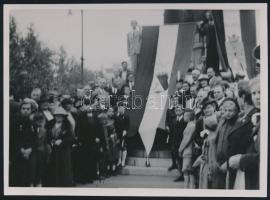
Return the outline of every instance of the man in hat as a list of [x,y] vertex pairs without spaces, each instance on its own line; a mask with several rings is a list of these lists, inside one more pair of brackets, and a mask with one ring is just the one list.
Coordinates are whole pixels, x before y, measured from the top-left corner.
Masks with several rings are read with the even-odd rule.
[[136,68],[137,68],[140,51],[141,47],[142,35],[142,31],[140,26],[138,26],[138,22],[136,20],[132,20],[131,23],[132,31],[127,34],[127,46],[128,56],[130,57],[131,69],[134,72],[132,73],[136,73]]
[[10,176],[9,174],[10,182],[10,186],[14,186],[25,187],[33,186],[34,183],[35,173],[36,147],[37,147],[37,136],[34,129],[32,121],[30,120],[30,116],[32,112],[32,106],[30,101],[24,100],[20,106],[20,113],[12,118],[10,122]]
[[198,79],[200,87],[200,88],[204,88],[208,86],[208,80],[209,80],[207,75],[205,74],[201,74]]

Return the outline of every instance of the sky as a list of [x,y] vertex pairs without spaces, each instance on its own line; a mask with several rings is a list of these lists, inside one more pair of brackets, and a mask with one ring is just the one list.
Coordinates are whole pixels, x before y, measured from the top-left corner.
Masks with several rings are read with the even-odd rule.
[[[132,19],[136,19],[141,26],[148,25],[159,25],[163,24],[163,10],[92,10],[84,10],[84,51],[85,67],[94,70],[104,66],[104,68],[111,67],[112,63],[119,63],[123,60],[128,60],[127,52],[126,35],[131,29],[130,22]],[[80,10],[71,10],[71,15],[69,10],[17,10],[10,13],[14,16],[17,22],[19,32],[25,35],[30,24],[32,24],[40,39],[44,44],[53,50],[59,50],[60,46],[63,46],[67,52],[69,56],[74,56],[79,62],[81,55],[81,14]]]

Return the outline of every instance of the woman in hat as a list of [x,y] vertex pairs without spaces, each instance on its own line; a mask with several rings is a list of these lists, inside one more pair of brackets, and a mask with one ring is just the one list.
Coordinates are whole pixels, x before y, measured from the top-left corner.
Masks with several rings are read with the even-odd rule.
[[199,77],[198,82],[199,80],[199,88],[204,88],[208,86],[208,83],[209,79],[207,75],[205,74],[201,74]]
[[54,115],[55,120],[52,127],[49,131],[48,138],[49,136],[49,143],[52,149],[51,157],[49,165],[50,181],[50,186],[55,187],[68,187],[72,186],[73,182],[73,177],[71,159],[71,146],[73,139],[71,126],[67,119],[67,112],[61,107],[55,108]]
[[193,168],[194,167],[200,166],[199,177],[199,188],[202,189],[206,189],[211,188],[211,178],[210,163],[212,162],[213,156],[213,147],[215,136],[215,131],[217,127],[218,120],[217,119],[216,113],[217,105],[216,101],[209,99],[207,99],[204,103],[202,108],[203,112],[203,118],[198,121],[196,125],[196,129],[197,137],[198,138],[199,137],[202,142],[202,153],[193,164]]

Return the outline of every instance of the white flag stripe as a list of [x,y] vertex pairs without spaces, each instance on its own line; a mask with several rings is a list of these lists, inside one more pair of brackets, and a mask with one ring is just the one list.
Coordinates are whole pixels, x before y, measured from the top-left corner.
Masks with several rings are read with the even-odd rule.
[[149,97],[147,101],[143,118],[139,128],[139,132],[145,148],[147,155],[149,155],[155,138],[156,130],[159,124],[163,114],[166,102],[166,98],[168,94],[168,89],[164,90],[160,82],[157,77],[157,76],[162,74],[168,78],[168,84],[173,66],[177,42],[178,31],[179,27],[178,25],[166,25],[164,26],[160,26],[156,58],[154,71],[153,78],[149,92]]
[[239,26],[240,24],[240,14],[239,10],[224,10],[223,13],[224,23],[224,27],[228,27],[226,28],[225,29],[225,37],[226,43],[229,39],[229,36],[232,36],[234,34],[239,37],[242,42],[241,27]]
[[231,68],[234,77],[237,75],[235,74],[244,75],[246,80],[247,79],[248,79],[247,67],[245,53],[244,47],[242,39],[241,25],[240,16],[240,11],[238,10],[225,10],[224,12],[223,10],[224,26],[226,42],[226,50],[229,64]]

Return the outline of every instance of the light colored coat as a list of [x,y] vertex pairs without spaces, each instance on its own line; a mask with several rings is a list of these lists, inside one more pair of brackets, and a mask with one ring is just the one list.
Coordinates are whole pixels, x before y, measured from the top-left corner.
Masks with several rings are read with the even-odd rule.
[[127,48],[128,54],[129,56],[136,55],[140,54],[141,44],[142,39],[142,35],[141,30],[134,30],[136,31],[132,31],[127,34]]
[[192,157],[193,149],[193,142],[191,141],[193,137],[192,137],[195,131],[196,125],[194,121],[192,121],[188,123],[183,133],[183,138],[180,145],[179,150],[179,152],[183,158],[187,157],[191,158]]

